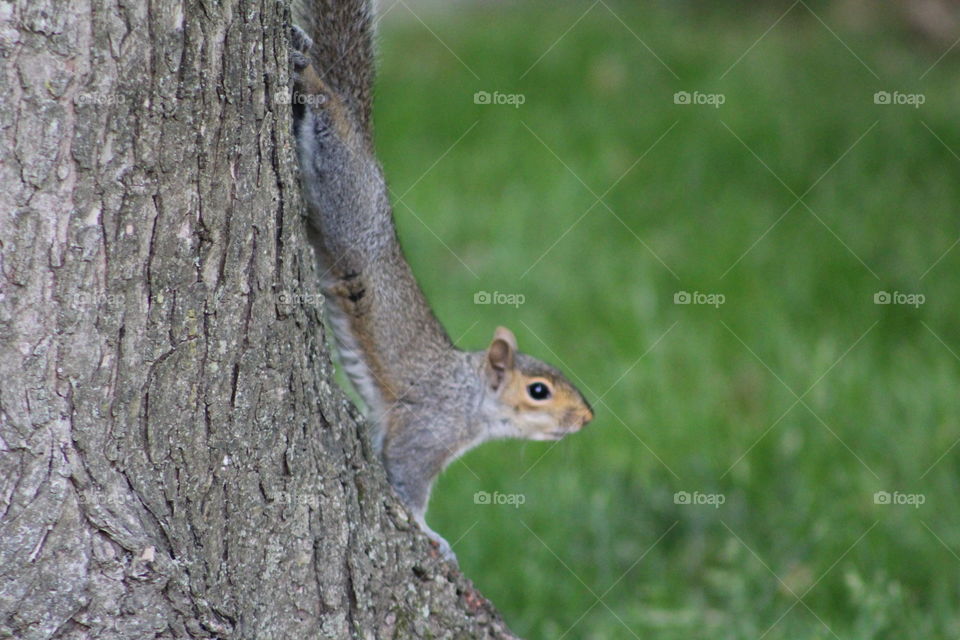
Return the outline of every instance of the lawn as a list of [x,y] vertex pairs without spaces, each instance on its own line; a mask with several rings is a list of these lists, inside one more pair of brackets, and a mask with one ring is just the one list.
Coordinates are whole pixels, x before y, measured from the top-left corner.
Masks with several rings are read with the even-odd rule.
[[[696,9],[691,3],[552,3],[547,5],[492,2],[394,5],[381,26],[381,66],[376,105],[377,144],[393,194],[401,241],[438,315],[461,347],[484,349],[498,323],[513,328],[523,350],[561,366],[593,402],[597,418],[582,432],[555,444],[506,441],[484,445],[450,467],[436,485],[427,521],[455,546],[463,570],[503,613],[515,631],[529,638],[897,638],[957,638],[960,628],[960,365],[958,207],[960,200],[960,53],[914,39],[883,19],[858,27],[823,3],[790,7],[729,3],[727,11]],[[513,304],[474,304],[478,292],[497,292]],[[486,492],[503,504],[478,504],[477,492]]]

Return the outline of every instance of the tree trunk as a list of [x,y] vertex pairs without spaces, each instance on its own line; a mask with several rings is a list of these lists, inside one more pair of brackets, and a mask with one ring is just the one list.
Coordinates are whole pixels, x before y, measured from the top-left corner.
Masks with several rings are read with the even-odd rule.
[[286,4],[273,1],[0,0],[0,462],[0,638],[286,638],[511,637],[499,616],[459,573],[440,560],[390,490],[363,434],[363,422],[335,385],[323,337],[312,252],[305,241],[290,130]]

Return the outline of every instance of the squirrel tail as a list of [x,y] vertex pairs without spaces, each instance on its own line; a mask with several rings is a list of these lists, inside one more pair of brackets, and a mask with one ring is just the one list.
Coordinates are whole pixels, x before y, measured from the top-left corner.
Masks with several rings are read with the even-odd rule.
[[311,56],[315,69],[324,83],[338,94],[345,103],[366,132],[370,131],[372,88],[374,77],[374,13],[373,0],[294,0],[294,22],[302,28],[313,41]]

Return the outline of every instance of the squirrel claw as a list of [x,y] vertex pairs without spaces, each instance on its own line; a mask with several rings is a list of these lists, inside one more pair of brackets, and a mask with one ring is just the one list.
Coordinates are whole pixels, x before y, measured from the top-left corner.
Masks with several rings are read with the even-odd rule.
[[444,559],[456,566],[458,565],[458,560],[449,543],[445,539],[434,533],[431,537],[431,542],[438,550]]
[[313,42],[303,29],[295,25],[291,25],[291,30],[290,39],[291,45],[295,51],[305,54],[313,47]]
[[416,520],[421,529],[429,538],[433,546],[435,546],[444,559],[456,566],[459,565],[456,556],[452,550],[451,545],[441,536],[429,527],[421,515],[416,518]]

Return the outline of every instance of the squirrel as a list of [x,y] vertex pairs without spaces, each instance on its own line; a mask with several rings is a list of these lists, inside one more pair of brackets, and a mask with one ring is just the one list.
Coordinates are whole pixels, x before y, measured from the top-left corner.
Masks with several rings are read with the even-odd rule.
[[389,482],[421,528],[449,560],[456,560],[449,544],[426,525],[425,516],[433,479],[450,463],[475,446],[492,439],[511,437],[553,441],[580,429],[593,418],[593,410],[578,389],[556,368],[518,351],[514,333],[498,326],[486,351],[464,351],[456,348],[432,311],[405,258],[398,241],[385,179],[373,148],[371,120],[372,81],[374,76],[373,11],[369,0],[302,0],[295,20],[305,27],[291,27],[294,132],[308,217],[307,234],[317,256],[327,310],[341,364],[367,408],[373,444],[385,468]]

